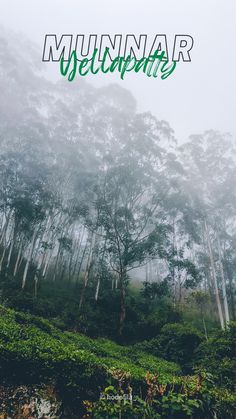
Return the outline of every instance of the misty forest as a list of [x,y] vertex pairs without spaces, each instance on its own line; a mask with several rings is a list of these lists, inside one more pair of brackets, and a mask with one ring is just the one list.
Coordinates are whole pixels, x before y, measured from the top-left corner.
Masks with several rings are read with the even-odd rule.
[[38,52],[27,40],[1,31],[0,74],[0,375],[0,418],[89,418],[234,419],[236,412],[235,380],[236,370],[236,304],[235,297],[236,263],[236,142],[230,135],[212,130],[191,135],[187,141],[177,141],[168,122],[158,120],[152,113],[138,113],[135,99],[127,90],[115,84],[96,88],[81,78],[71,83],[63,79],[53,83],[46,77],[39,65]]

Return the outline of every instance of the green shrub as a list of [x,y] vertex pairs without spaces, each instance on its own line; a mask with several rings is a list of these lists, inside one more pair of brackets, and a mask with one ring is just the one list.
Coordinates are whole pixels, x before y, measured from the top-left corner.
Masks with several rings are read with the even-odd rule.
[[[184,345],[189,335],[193,340],[191,350],[193,351],[196,344],[194,329],[178,325],[170,325],[163,328],[158,340],[159,348],[158,352],[154,340],[144,343],[150,353],[143,352],[141,344],[134,347],[122,346],[106,339],[93,339],[77,333],[63,332],[55,327],[47,320],[27,314],[17,312],[0,306],[0,373],[3,382],[15,384],[43,384],[51,383],[55,385],[57,393],[62,401],[65,418],[71,418],[78,409],[82,412],[91,409],[95,417],[119,417],[121,406],[106,403],[99,398],[102,389],[112,386],[118,394],[132,391],[136,398],[135,404],[126,403],[122,404],[122,417],[145,417],[167,419],[184,419],[190,417],[198,419],[213,418],[214,412],[220,412],[220,418],[233,418],[233,411],[235,407],[235,398],[231,392],[216,386],[207,375],[182,376],[180,367],[175,363],[157,357],[150,352],[164,354],[170,358],[181,360],[184,355],[181,350],[187,350]],[[221,342],[218,352],[215,347],[215,362],[222,357],[223,351],[228,348],[226,352],[228,362],[234,355],[235,326],[233,324],[228,331],[220,333],[211,350]],[[232,380],[230,367],[225,368],[226,358],[220,367],[229,381]],[[202,345],[206,362],[209,348]],[[168,344],[169,340],[173,346],[172,353]],[[88,405],[83,406],[84,400],[88,400]],[[228,416],[224,416],[226,411]]]
[[152,354],[155,356],[161,357],[169,361],[175,362],[181,365],[181,366],[185,372],[190,372],[193,365],[194,364],[195,352],[198,347],[202,341],[203,337],[198,330],[188,325],[176,323],[177,324],[167,324],[162,328],[160,333],[157,337],[139,344],[135,345],[136,348],[142,348],[143,350]]
[[0,318],[0,363],[1,375],[30,381],[44,377],[56,379],[62,375],[66,386],[81,386],[82,378],[92,379],[96,383],[100,380],[101,386],[109,375],[110,368],[121,369],[130,374],[134,382],[140,383],[148,370],[161,375],[164,380],[171,381],[174,375],[180,375],[180,368],[175,364],[164,361],[150,355],[145,356],[143,352],[139,350],[134,351],[132,347],[124,347],[105,339],[92,339],[78,333],[62,332],[50,324],[48,320],[27,314],[19,313],[9,309],[2,309],[2,314]]
[[213,375],[216,381],[220,386],[231,390],[235,389],[236,365],[236,322],[231,322],[228,328],[222,331],[222,330],[214,334],[208,341],[201,344],[197,352],[198,356],[198,363],[200,367],[203,367]]
[[[208,388],[207,376],[203,379],[201,376],[189,377],[185,378],[177,392],[175,387],[170,387],[160,384],[158,376],[147,374],[145,378],[146,388],[141,397],[134,392],[132,386],[128,386],[128,388],[109,386],[101,393],[100,399],[94,402],[89,401],[85,401],[85,406],[89,414],[94,418],[124,418],[128,419],[132,417],[138,419],[148,418],[163,419],[213,419],[216,413],[221,412],[217,405],[218,397],[212,396]],[[233,419],[232,412],[232,405],[227,411],[228,417],[223,413],[220,419]]]

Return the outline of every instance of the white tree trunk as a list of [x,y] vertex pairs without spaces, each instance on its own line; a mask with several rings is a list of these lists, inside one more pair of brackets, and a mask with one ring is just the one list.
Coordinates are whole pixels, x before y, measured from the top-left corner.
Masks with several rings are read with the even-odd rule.
[[87,262],[84,277],[84,281],[83,288],[81,292],[81,295],[79,305],[79,310],[81,309],[83,304],[84,298],[85,289],[86,289],[88,283],[89,275],[92,264],[93,253],[96,239],[96,235],[94,240],[94,233],[92,233],[90,249],[89,248],[89,253]]
[[1,273],[3,263],[5,256],[6,251],[6,247],[4,247],[2,255],[0,261],[0,271]]
[[223,329],[225,328],[223,314],[220,298],[219,293],[217,281],[216,272],[215,267],[214,260],[211,243],[209,233],[208,226],[206,220],[205,221],[205,227],[207,239],[209,253],[211,266],[212,270],[213,283],[215,291],[215,294],[217,306],[221,328]]
[[35,228],[32,239],[29,252],[29,255],[27,259],[23,275],[22,284],[22,289],[24,289],[26,284],[27,276],[28,271],[29,267],[32,257],[36,240],[36,238],[38,230],[39,229]]
[[101,283],[100,279],[100,275],[98,275],[98,279],[96,289],[95,297],[95,301],[99,300],[98,299],[99,292],[100,286],[100,281]]
[[222,285],[223,299],[224,309],[225,315],[226,325],[228,324],[230,320],[229,314],[228,301],[227,299],[226,284],[224,272],[222,261],[222,257],[221,250],[220,242],[218,232],[217,234],[218,251],[219,255],[220,271],[221,275]]
[[7,264],[7,268],[9,268],[12,254],[14,245],[14,238],[13,236],[11,243],[8,255]]
[[19,247],[16,261],[15,265],[14,270],[13,276],[15,277],[16,273],[17,273],[20,260],[21,256],[22,249],[23,245],[22,242],[21,242]]

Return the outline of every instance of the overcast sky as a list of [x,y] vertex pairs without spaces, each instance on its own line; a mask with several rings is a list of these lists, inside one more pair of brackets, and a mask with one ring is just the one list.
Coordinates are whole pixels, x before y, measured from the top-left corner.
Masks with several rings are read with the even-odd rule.
[[[191,54],[192,62],[179,64],[174,73],[167,79],[163,81],[132,73],[127,76],[125,81],[121,81],[117,75],[103,75],[99,77],[91,76],[86,79],[95,85],[100,85],[115,81],[132,91],[138,103],[138,110],[143,111],[149,110],[159,118],[167,120],[175,131],[177,138],[181,141],[185,140],[188,135],[201,132],[211,128],[232,133],[236,139],[236,116],[235,112],[236,90],[236,26],[235,22],[236,10],[236,0],[82,0],[1,0],[0,23],[6,27],[23,33],[37,44],[41,56],[45,34],[51,33],[62,34],[113,34],[117,33],[128,34],[146,34],[151,37],[164,32],[171,41],[175,34],[191,34],[194,39],[194,47]],[[49,76],[58,77],[58,64],[52,63],[44,63],[45,69]]]

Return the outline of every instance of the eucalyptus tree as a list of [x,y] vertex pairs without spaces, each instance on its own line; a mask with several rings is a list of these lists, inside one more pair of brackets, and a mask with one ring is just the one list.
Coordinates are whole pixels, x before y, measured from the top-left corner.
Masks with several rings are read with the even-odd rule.
[[106,254],[112,271],[117,273],[119,278],[120,298],[119,333],[122,334],[126,313],[126,292],[130,271],[145,264],[148,258],[152,258],[159,253],[161,257],[167,238],[168,226],[164,220],[162,205],[162,199],[165,187],[160,172],[164,151],[158,144],[157,124],[154,118],[148,114],[134,116],[130,118],[128,132],[124,131],[122,136],[116,139],[118,143],[116,150],[107,155],[95,190],[96,198],[94,205],[97,212],[96,226],[102,230],[106,243]]
[[193,205],[198,208],[199,214],[199,231],[202,230],[201,241],[201,245],[203,252],[207,251],[210,265],[210,280],[209,289],[213,288],[220,322],[223,329],[228,322],[230,317],[229,312],[227,290],[227,273],[225,270],[224,263],[227,249],[230,245],[230,240],[228,240],[235,230],[236,188],[235,189],[236,172],[235,147],[230,137],[213,131],[208,131],[205,134],[191,137],[189,142],[180,147],[182,161],[186,171],[185,186],[187,192],[193,201]]

